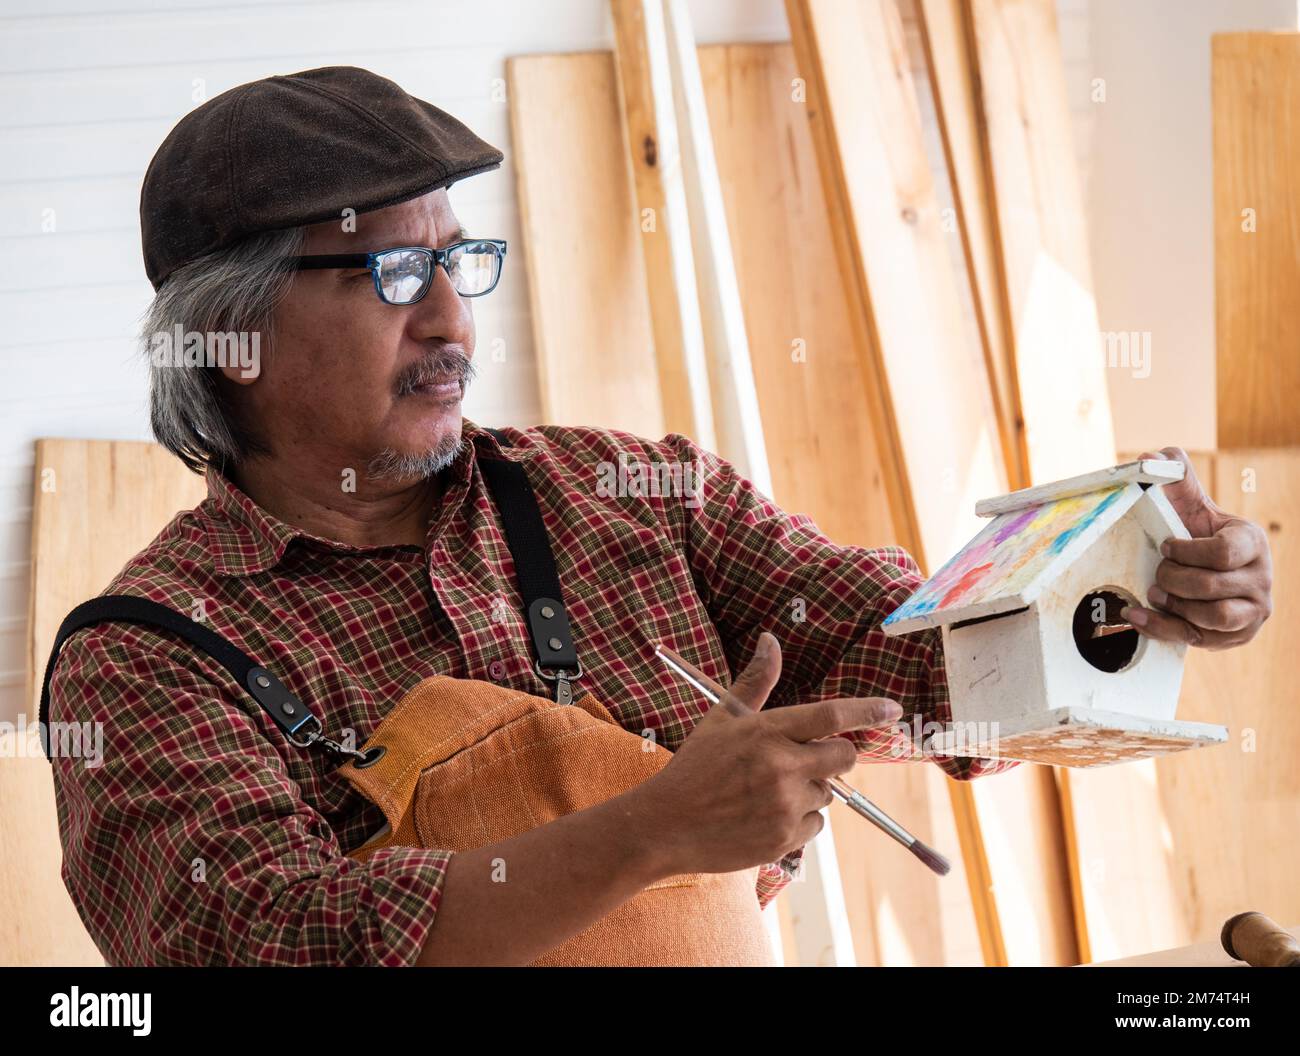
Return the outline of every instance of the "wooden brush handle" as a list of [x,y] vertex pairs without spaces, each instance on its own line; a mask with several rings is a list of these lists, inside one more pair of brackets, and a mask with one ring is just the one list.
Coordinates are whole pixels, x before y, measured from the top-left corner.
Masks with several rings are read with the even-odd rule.
[[1258,912],[1250,911],[1233,916],[1225,924],[1221,933],[1221,942],[1225,951],[1232,957],[1256,967],[1300,967],[1300,941],[1269,918]]

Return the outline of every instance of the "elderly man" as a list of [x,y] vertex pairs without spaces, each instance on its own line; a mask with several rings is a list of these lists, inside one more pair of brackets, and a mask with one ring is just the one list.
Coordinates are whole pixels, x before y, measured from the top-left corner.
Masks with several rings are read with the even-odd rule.
[[[194,110],[169,135],[148,169],[140,205],[147,271],[157,293],[144,330],[152,364],[151,420],[157,439],[207,479],[208,499],[175,519],[123,569],[106,593],[152,600],[184,615],[169,628],[110,617],[69,635],[50,682],[49,721],[103,723],[103,765],[53,758],[67,888],[110,964],[763,963],[753,917],[789,879],[830,798],[827,780],[863,760],[921,755],[893,720],[949,718],[941,643],[933,633],[889,639],[878,625],[920,582],[905,552],[834,546],[807,517],[784,513],[718,457],[676,434],[654,441],[611,430],[549,426],[488,432],[460,415],[476,342],[471,300],[497,285],[506,244],[463,231],[445,190],[456,180],[497,167],[503,156],[450,116],[363,69],[327,68],[241,85]],[[1269,613],[1269,556],[1261,531],[1218,510],[1190,476],[1168,491],[1196,539],[1175,543],[1160,568],[1161,593],[1128,614],[1143,633],[1215,647],[1248,641]],[[253,334],[260,361],[214,363],[158,353],[163,334]],[[685,654],[738,698],[710,710],[657,661],[656,642]],[[621,494],[597,483],[609,466],[690,472],[696,487]],[[1015,765],[927,756],[958,781]],[[193,620],[235,648],[224,654],[188,625]]]

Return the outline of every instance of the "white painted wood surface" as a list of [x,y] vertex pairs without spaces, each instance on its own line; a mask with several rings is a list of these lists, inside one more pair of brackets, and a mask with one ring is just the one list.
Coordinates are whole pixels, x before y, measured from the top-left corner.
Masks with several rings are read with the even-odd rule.
[[1140,460],[1111,467],[1084,474],[1015,491],[1005,495],[981,500],[976,503],[976,515],[988,517],[1067,497],[1082,495],[1101,489],[1132,482],[1152,484],[1163,484],[1181,480],[1185,471],[1181,462],[1166,460]]

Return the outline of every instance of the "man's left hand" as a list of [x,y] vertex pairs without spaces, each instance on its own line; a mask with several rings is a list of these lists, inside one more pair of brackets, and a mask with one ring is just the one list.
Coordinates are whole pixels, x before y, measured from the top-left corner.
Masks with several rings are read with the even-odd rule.
[[1164,493],[1190,533],[1191,539],[1168,538],[1160,549],[1164,557],[1157,569],[1156,583],[1147,594],[1151,607],[1128,606],[1121,612],[1140,633],[1156,639],[1179,642],[1210,649],[1224,649],[1244,644],[1254,637],[1271,612],[1271,559],[1267,537],[1260,525],[1222,511],[1204,491],[1185,452],[1179,447],[1169,447],[1140,457],[1182,461],[1186,469],[1184,480],[1162,486]]

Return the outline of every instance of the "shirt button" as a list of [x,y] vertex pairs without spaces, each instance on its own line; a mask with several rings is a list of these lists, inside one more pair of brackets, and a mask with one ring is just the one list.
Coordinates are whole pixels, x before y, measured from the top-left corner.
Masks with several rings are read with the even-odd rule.
[[496,659],[489,664],[489,673],[491,678],[495,681],[500,681],[506,676],[506,666],[503,661]]

